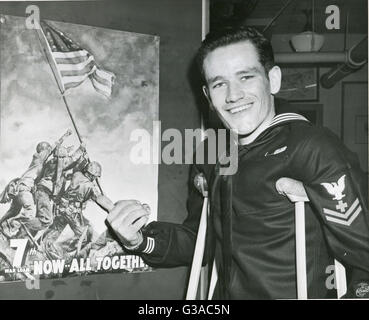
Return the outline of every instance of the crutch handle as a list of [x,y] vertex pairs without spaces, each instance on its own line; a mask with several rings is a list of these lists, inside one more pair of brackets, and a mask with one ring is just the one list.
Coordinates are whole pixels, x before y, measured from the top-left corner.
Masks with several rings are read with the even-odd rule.
[[277,192],[287,197],[292,202],[309,202],[309,198],[308,197],[305,189],[302,182],[300,181],[285,177],[284,177],[277,180],[276,185]]

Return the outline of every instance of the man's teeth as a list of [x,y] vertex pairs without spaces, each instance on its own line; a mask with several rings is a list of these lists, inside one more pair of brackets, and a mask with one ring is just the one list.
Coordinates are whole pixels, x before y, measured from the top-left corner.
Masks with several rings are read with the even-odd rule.
[[230,111],[232,114],[242,111],[246,109],[250,106],[251,106],[251,103],[249,103],[249,104],[235,108],[231,109]]

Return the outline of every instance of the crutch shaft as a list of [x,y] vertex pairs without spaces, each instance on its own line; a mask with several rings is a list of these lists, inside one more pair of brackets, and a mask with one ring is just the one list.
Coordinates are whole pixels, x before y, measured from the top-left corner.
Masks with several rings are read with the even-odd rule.
[[335,265],[335,280],[337,292],[337,295],[338,299],[339,299],[346,294],[347,290],[347,284],[345,268],[340,262],[335,259],[334,261]]
[[204,199],[200,221],[196,242],[193,260],[191,270],[189,283],[186,298],[186,300],[195,300],[197,292],[200,274],[203,258],[205,243],[206,230],[207,218],[208,198],[206,196]]
[[306,260],[305,223],[305,219],[304,202],[299,201],[295,203],[295,219],[296,251],[296,260],[297,282],[297,295],[298,299],[307,299],[307,283]]

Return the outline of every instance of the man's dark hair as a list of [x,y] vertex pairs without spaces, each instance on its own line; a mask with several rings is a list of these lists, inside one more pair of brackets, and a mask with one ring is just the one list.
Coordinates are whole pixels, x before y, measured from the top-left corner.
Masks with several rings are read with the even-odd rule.
[[273,50],[270,41],[266,38],[260,32],[253,28],[249,27],[238,27],[236,28],[224,29],[209,33],[198,51],[196,58],[203,80],[206,80],[204,75],[203,62],[208,54],[218,48],[244,41],[250,41],[255,47],[258,53],[259,61],[264,68],[266,74],[267,76],[269,71],[275,64]]

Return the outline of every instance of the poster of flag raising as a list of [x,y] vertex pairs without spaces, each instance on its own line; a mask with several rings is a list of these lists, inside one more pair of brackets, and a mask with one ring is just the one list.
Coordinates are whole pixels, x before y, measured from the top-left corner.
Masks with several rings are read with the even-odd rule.
[[125,252],[107,228],[105,221],[108,212],[116,201],[123,199],[137,199],[147,204],[151,210],[150,221],[157,218],[157,197],[158,169],[157,164],[136,164],[131,160],[130,151],[136,142],[131,140],[131,134],[135,129],[144,130],[151,135],[153,144],[158,144],[153,135],[153,122],[158,120],[159,76],[159,38],[155,36],[52,21],[41,21],[39,29],[27,29],[25,18],[1,15],[0,28],[0,116],[0,282],[25,280],[39,278],[57,278],[96,273],[117,272],[143,272],[153,270],[138,257]]

